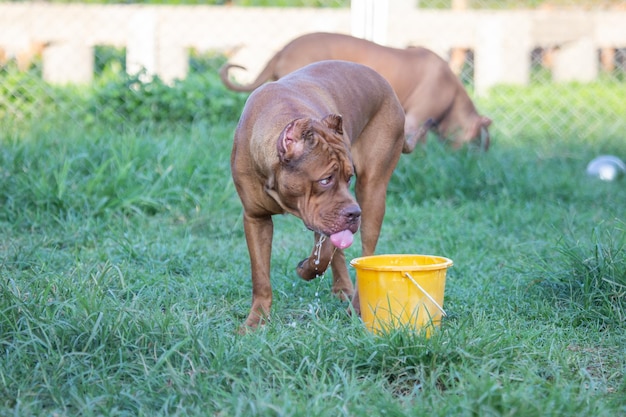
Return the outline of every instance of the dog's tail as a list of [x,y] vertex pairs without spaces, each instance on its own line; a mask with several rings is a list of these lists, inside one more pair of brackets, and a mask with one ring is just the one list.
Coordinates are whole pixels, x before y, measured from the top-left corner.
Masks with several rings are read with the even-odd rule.
[[275,55],[268,63],[263,70],[252,83],[244,85],[239,85],[232,82],[229,78],[229,72],[230,68],[237,68],[246,70],[246,68],[239,65],[226,63],[220,70],[220,77],[224,85],[230,90],[240,92],[250,92],[261,86],[261,85],[270,80],[274,81],[278,79],[274,71],[275,63],[279,55]]

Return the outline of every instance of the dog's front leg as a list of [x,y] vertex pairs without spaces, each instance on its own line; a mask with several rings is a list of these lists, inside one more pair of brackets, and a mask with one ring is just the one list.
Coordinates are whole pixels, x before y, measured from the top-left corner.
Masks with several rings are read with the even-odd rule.
[[[360,231],[361,232],[362,256],[369,256],[374,255],[379,237],[385,212],[386,204],[386,194],[387,184],[393,171],[379,167],[374,167],[373,169],[357,177],[355,189],[356,195],[363,212]],[[360,299],[358,291],[358,281],[352,300],[352,307],[356,313],[360,315]],[[388,166],[396,167],[397,160],[382,167]],[[372,171],[378,174],[372,176]]]
[[273,227],[272,219],[270,215],[256,217],[244,214],[244,228],[251,264],[252,294],[252,306],[249,314],[241,331],[244,332],[262,325],[269,317],[272,301],[272,289],[270,279],[270,266],[272,245]]
[[348,272],[345,255],[343,250],[337,249],[332,259],[331,265],[333,274],[333,279],[332,292],[342,300],[350,300],[354,295],[354,288]]

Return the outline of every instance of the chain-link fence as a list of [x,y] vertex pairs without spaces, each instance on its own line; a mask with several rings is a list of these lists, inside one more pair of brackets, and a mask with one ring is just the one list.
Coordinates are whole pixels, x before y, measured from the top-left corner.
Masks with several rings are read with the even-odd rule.
[[[396,47],[425,46],[443,57],[461,79],[480,111],[494,120],[493,130],[510,138],[523,132],[541,132],[545,135],[568,135],[579,137],[620,136],[626,127],[626,2],[614,0],[533,0],[513,1],[491,0],[354,0],[351,7],[347,0],[304,1],[274,0],[244,1],[176,2],[185,4],[110,4],[19,2],[0,3],[0,121],[5,128],[22,122],[33,123],[51,117],[90,122],[139,123],[146,121],[191,121],[203,118],[215,123],[236,119],[245,98],[224,88],[216,73],[225,60],[244,65],[249,71],[238,73],[241,82],[257,75],[270,57],[290,40],[304,33],[320,31],[363,34],[358,25],[378,25],[376,30],[368,32],[379,42]],[[370,8],[373,12],[355,13],[354,7]]]

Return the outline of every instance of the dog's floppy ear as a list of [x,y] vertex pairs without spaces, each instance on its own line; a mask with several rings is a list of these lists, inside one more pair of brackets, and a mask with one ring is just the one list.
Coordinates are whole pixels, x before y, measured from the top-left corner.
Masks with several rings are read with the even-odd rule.
[[330,114],[323,118],[322,120],[323,124],[325,125],[339,134],[343,134],[343,130],[342,125],[343,125],[342,116],[338,114]]
[[283,131],[277,142],[277,147],[279,158],[282,163],[287,163],[300,157],[303,153],[305,144],[304,142],[306,137],[310,131],[311,121],[307,118],[299,118],[301,119],[296,119],[289,123]]

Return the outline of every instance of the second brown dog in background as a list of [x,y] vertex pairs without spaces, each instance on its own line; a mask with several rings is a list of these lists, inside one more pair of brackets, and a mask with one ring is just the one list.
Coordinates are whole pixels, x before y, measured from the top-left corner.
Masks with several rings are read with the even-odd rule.
[[252,91],[267,81],[277,80],[294,71],[311,63],[324,60],[344,60],[362,64],[374,69],[390,83],[405,111],[406,116],[405,129],[407,140],[403,152],[408,153],[412,152],[417,143],[425,141],[429,129],[438,134],[441,139],[450,140],[455,148],[471,141],[478,142],[483,149],[487,150],[490,143],[488,128],[491,123],[490,119],[479,114],[461,82],[445,61],[432,51],[421,47],[399,49],[382,46],[369,41],[342,34],[326,33],[312,33],[296,38],[272,57],[255,81],[247,85],[237,85],[229,80],[229,71],[232,67],[246,69],[236,64],[226,64],[220,71],[221,80],[231,90],[245,92]]

